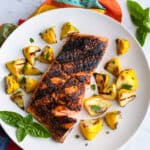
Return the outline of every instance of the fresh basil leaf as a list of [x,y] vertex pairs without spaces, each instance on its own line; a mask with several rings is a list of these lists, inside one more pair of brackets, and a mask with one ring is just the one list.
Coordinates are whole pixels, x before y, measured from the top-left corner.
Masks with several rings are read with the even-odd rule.
[[97,105],[91,105],[91,109],[96,112],[97,112],[101,110],[101,107]]
[[5,123],[15,127],[19,127],[18,126],[17,122],[23,120],[23,117],[19,114],[14,112],[4,111],[0,111],[0,119],[4,121]]
[[46,138],[50,137],[50,133],[49,133],[48,129],[47,129],[41,125],[35,122],[34,123],[26,126],[26,132],[30,135],[34,137],[39,137]]
[[122,84],[121,87],[122,89],[131,90],[132,86],[133,85],[126,84]]
[[143,22],[138,18],[137,18],[134,16],[130,15],[130,17],[134,25],[139,26],[143,26]]
[[142,47],[144,45],[147,35],[148,34],[146,30],[145,32],[145,29],[141,27],[139,27],[136,32],[136,37]]
[[16,133],[16,137],[18,141],[19,142],[23,141],[27,134],[26,133],[25,129],[23,128],[17,128]]
[[130,15],[131,16],[132,16],[131,20],[132,18],[134,20],[134,24],[138,26],[139,26],[142,21],[143,21],[144,13],[144,9],[136,2],[131,0],[127,0],[127,5]]
[[28,114],[24,119],[24,120],[28,125],[28,123],[32,123],[33,122],[33,118],[31,114]]
[[150,8],[146,8],[144,11],[144,17],[143,24],[145,31],[150,32]]
[[26,124],[23,117],[23,120],[21,120],[17,122],[17,126],[21,128],[25,128],[26,126]]

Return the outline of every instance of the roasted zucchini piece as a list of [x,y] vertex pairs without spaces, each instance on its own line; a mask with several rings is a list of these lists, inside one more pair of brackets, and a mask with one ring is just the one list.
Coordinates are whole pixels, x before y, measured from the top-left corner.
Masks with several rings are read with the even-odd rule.
[[113,83],[107,86],[103,89],[102,93],[99,93],[101,97],[103,97],[105,99],[110,100],[114,100],[115,99],[117,94],[116,85]]
[[136,73],[134,69],[126,69],[122,71],[121,71],[118,78],[117,79],[116,85],[117,89],[124,89],[129,90],[136,91],[138,87],[138,79]]
[[119,74],[121,70],[121,66],[120,63],[119,58],[113,58],[107,62],[104,67],[106,70],[115,76],[118,77]]
[[107,86],[108,86],[109,80],[110,80],[110,76],[107,74],[95,73],[93,74],[97,85],[98,91],[99,93],[103,93],[103,89]]
[[24,109],[24,103],[23,92],[21,91],[19,91],[15,93],[10,97],[13,102],[17,104],[16,105],[22,109]]
[[97,116],[102,114],[106,112],[109,107],[111,107],[111,103],[108,101],[103,99],[102,97],[98,96],[93,96],[89,98],[85,98],[84,101],[84,106],[87,111],[89,114],[89,115],[93,116]]
[[118,90],[117,98],[118,104],[122,107],[126,106],[128,103],[134,100],[136,96],[135,91],[128,90],[124,89],[119,89],[121,90]]
[[52,48],[49,46],[45,46],[42,52],[38,57],[37,59],[41,62],[44,63],[51,63],[54,58],[54,55],[53,48]]
[[17,77],[20,76],[20,75],[22,72],[25,62],[26,62],[25,59],[21,58],[22,59],[15,59],[17,60],[7,62],[6,65],[7,68],[10,72],[11,73],[15,76]]
[[45,30],[44,32],[40,33],[41,38],[46,42],[49,44],[52,44],[57,43],[56,37],[56,33],[54,32],[56,32],[56,28],[54,26],[52,27],[51,27]]
[[121,117],[121,112],[117,110],[116,111],[108,112],[106,114],[104,118],[105,121],[108,126],[109,127],[113,130],[117,129],[118,122]]
[[30,63],[26,62],[25,66],[24,64],[23,73],[25,75],[39,75],[43,73],[38,69],[32,66]]
[[60,37],[61,40],[69,36],[73,33],[78,33],[79,31],[71,22],[67,22],[62,26],[61,33],[61,39]]
[[128,40],[119,38],[117,39],[116,39],[117,53],[118,55],[122,55],[126,53],[128,50],[130,46],[130,44]]
[[22,88],[28,93],[32,92],[36,89],[38,85],[38,81],[34,79],[27,77],[22,77],[21,81],[20,82]]
[[103,126],[103,122],[102,119],[98,118],[98,119],[85,120],[81,120],[79,125],[80,127],[80,128],[82,135],[86,138],[84,139],[90,140],[94,139],[98,133],[102,130]]
[[23,49],[23,53],[25,57],[31,65],[34,65],[35,63],[35,57],[37,52],[40,52],[40,48],[37,46],[28,46],[24,48]]
[[5,77],[6,91],[7,94],[11,94],[15,92],[20,88],[19,83],[18,83],[13,75],[9,75]]

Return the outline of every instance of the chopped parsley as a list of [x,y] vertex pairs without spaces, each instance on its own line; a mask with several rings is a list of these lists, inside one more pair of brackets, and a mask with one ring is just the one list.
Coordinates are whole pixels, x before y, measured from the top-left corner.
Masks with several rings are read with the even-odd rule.
[[115,61],[112,61],[112,64],[115,64]]
[[109,134],[111,132],[107,131],[106,130],[106,134]]
[[33,40],[35,39],[31,38],[29,39],[30,43],[33,43],[35,41]]
[[77,134],[75,136],[75,138],[79,139],[77,138],[81,137]]
[[45,56],[44,54],[44,59],[47,60],[48,60],[49,55],[48,52]]
[[97,112],[101,110],[101,107],[97,105],[91,105],[91,109],[96,112]]
[[97,85],[93,84],[89,87],[93,90],[96,90],[96,86]]
[[98,94],[94,93],[96,94],[91,95],[94,96],[98,96]]
[[26,80],[25,76],[23,76],[22,78],[21,76],[20,83],[20,84],[24,84]]
[[126,84],[122,84],[121,87],[122,89],[131,90],[132,86],[133,85]]

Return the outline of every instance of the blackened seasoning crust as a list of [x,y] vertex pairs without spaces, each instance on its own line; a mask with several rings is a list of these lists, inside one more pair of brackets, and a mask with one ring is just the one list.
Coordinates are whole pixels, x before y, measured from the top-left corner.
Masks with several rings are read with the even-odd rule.
[[52,135],[55,140],[59,142],[63,142],[65,138],[74,125],[77,121],[76,116],[80,111],[82,107],[82,99],[84,96],[86,84],[87,86],[90,82],[91,75],[101,59],[104,53],[107,46],[108,40],[104,38],[96,36],[88,35],[77,34],[73,34],[63,47],[62,50],[56,58],[43,76],[39,85],[32,97],[32,100],[27,109],[27,111],[31,113],[36,119],[48,128]]

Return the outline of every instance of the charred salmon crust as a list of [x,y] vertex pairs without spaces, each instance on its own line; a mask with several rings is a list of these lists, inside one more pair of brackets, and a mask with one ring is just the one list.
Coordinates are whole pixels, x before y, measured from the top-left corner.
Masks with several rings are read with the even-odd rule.
[[31,101],[27,108],[28,113],[29,112],[51,132],[53,138],[58,142],[63,142],[68,134],[71,130],[77,121],[77,115],[82,108],[82,99],[84,96],[86,86],[90,83],[90,79],[91,75],[98,64],[104,54],[106,48],[109,41],[105,38],[97,36],[80,34],[73,34],[70,38],[64,45],[60,53],[52,63],[44,74],[37,88],[33,94]]

